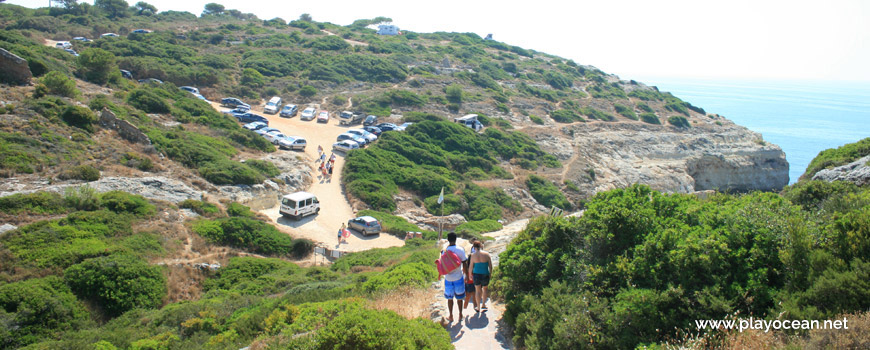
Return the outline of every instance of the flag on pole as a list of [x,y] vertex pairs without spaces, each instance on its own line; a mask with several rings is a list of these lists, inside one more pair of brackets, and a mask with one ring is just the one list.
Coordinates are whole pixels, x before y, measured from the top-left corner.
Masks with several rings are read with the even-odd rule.
[[444,198],[444,187],[442,187],[440,194],[438,198],[437,203],[440,204],[443,202]]

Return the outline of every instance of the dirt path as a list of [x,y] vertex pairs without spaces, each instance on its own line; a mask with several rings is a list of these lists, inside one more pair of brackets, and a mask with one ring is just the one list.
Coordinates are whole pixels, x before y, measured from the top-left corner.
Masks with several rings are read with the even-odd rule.
[[[351,45],[354,46],[369,46],[369,44],[364,42],[357,41],[348,39],[342,39]],[[328,35],[333,36],[337,34],[330,32],[326,30],[321,29],[321,33],[322,31]]]
[[[491,300],[487,302],[489,309],[484,312],[475,312],[472,305],[463,310],[463,319],[447,324],[444,320],[449,314],[446,308],[446,302],[443,296],[443,279],[434,285],[432,289],[433,301],[433,308],[432,319],[445,325],[451,337],[455,349],[514,349],[510,337],[508,327],[503,319],[504,305],[497,301]],[[512,239],[527,226],[529,219],[524,219],[516,221],[504,226],[502,230],[485,234],[485,236],[493,237],[494,241],[487,241],[484,249],[490,253],[496,267],[499,262],[499,256],[506,248]],[[456,244],[470,251],[470,245],[468,241],[460,239]],[[454,314],[454,318],[458,318],[458,314]]]
[[[314,183],[306,191],[316,195],[322,205],[319,214],[305,217],[298,221],[281,217],[278,206],[260,211],[275,222],[278,229],[295,237],[306,238],[327,247],[344,251],[355,251],[404,245],[404,241],[394,236],[387,234],[371,236],[363,236],[351,229],[352,234],[345,243],[337,244],[337,232],[341,224],[354,217],[355,213],[347,200],[340,177],[344,164],[344,153],[335,153],[336,157],[332,177],[324,177],[317,172]],[[338,125],[338,111],[330,111],[330,119],[328,123],[319,123],[315,120],[304,121],[299,118],[299,114],[291,118],[284,118],[276,115],[262,113],[263,106],[252,106],[253,110],[269,120],[269,126],[276,128],[287,136],[301,136],[307,140],[307,146],[304,152],[280,150],[277,152],[296,152],[310,160],[316,160],[318,156],[317,145],[322,146],[328,158],[338,135],[350,128],[358,128],[359,126],[347,127]],[[312,162],[314,169],[318,169],[319,163]],[[299,105],[299,112],[309,106]],[[226,109],[213,104],[219,110]],[[319,110],[320,105],[311,105]]]

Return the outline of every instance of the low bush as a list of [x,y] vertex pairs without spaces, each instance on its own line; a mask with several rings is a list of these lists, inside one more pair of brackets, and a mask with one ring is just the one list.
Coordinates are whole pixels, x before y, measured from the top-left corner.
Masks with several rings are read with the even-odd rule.
[[502,229],[502,224],[495,220],[489,219],[485,219],[483,220],[473,221],[469,221],[460,225],[455,228],[455,233],[464,235],[475,234],[497,231]]
[[88,324],[89,318],[88,311],[82,303],[77,300],[63,280],[55,276],[49,276],[42,278],[35,278],[24,281],[0,285],[0,318],[12,326],[0,331],[0,335],[5,335],[0,343],[5,348],[19,348],[41,340],[53,338],[65,331],[74,330]]
[[689,128],[692,126],[691,125],[685,116],[670,116],[668,119],[668,123],[678,128]]
[[189,209],[198,214],[203,216],[210,217],[220,216],[220,208],[216,204],[198,200],[188,199],[179,203],[178,206],[181,208]]
[[526,181],[526,184],[529,188],[531,194],[538,203],[547,207],[555,206],[555,207],[568,210],[572,208],[571,204],[557,186],[550,181],[542,177],[535,175],[531,175]]
[[[39,80],[39,84],[43,86],[48,94],[56,95],[73,98],[77,97],[79,95],[79,91],[76,87],[75,82],[73,79],[62,73],[57,71],[50,71],[41,78]],[[39,85],[37,85],[37,89],[40,89]]]
[[68,268],[64,271],[64,277],[71,290],[80,298],[91,301],[97,305],[109,316],[117,316],[129,310],[136,308],[152,308],[159,307],[167,292],[166,279],[160,267],[150,265],[140,259],[125,255],[111,255],[109,256],[89,259]]
[[140,216],[148,216],[153,215],[156,211],[156,207],[148,202],[148,200],[141,196],[132,194],[125,192],[116,190],[103,193],[100,197],[102,205],[105,208],[116,213],[128,213]]
[[138,169],[142,171],[150,172],[156,169],[154,164],[152,160],[148,157],[131,152],[126,152],[121,159],[121,164],[129,167]]
[[584,107],[580,109],[580,113],[592,119],[595,119],[603,121],[612,121],[616,118],[610,114],[591,107]]
[[302,239],[293,240],[286,234],[279,231],[272,225],[246,217],[232,217],[213,220],[198,220],[193,225],[193,230],[201,236],[213,242],[248,250],[256,253],[280,256],[290,256],[298,258],[302,258],[310,252],[309,247],[313,247],[312,242]]
[[562,123],[571,123],[577,121],[585,121],[577,112],[567,109],[560,109],[550,113],[550,116],[554,121]]
[[100,171],[91,165],[87,164],[83,164],[69,168],[61,172],[57,177],[63,180],[81,180],[89,182],[98,180],[100,177]]
[[637,115],[633,109],[623,105],[619,104],[614,104],[614,109],[615,107],[616,112],[625,117],[633,120],[637,120],[639,119]]
[[362,210],[356,215],[361,216],[371,216],[377,219],[381,225],[382,231],[396,236],[402,238],[404,238],[407,232],[419,232],[423,230],[415,225],[410,223],[404,218],[380,211],[370,210]]
[[258,171],[259,173],[268,178],[272,178],[280,175],[280,170],[271,162],[266,160],[251,159],[244,161],[244,164]]
[[171,109],[170,104],[164,98],[153,91],[153,89],[145,88],[141,88],[131,91],[128,95],[127,102],[131,105],[148,113],[169,113]]
[[228,216],[247,217],[251,218],[257,215],[248,207],[239,203],[232,202],[227,205],[226,211]]
[[541,118],[535,115],[529,115],[530,120],[534,123],[539,125],[543,125],[544,124],[544,120]]
[[36,192],[32,193],[22,194],[21,193],[3,197],[0,197],[0,211],[7,214],[14,215],[22,213],[35,214],[60,214],[68,212],[72,208],[68,207],[62,196],[55,192]]
[[68,106],[61,115],[61,119],[66,123],[71,126],[79,128],[92,133],[94,130],[93,124],[96,123],[97,119],[96,115],[90,110],[88,108],[76,106]]
[[661,123],[658,117],[653,113],[645,112],[640,115],[640,118],[643,122],[651,124],[661,124]]
[[847,164],[867,155],[870,155],[870,136],[857,142],[843,145],[837,148],[827,149],[822,151],[814,158],[810,162],[805,172],[801,177],[801,180],[809,179],[820,170]]

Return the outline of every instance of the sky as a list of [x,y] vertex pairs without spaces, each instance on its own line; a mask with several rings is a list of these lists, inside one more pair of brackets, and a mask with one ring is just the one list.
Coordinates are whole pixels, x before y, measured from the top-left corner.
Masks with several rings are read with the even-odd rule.
[[[870,81],[870,7],[870,0],[787,1],[773,0],[597,0],[471,1],[467,0],[409,1],[388,0],[370,1],[346,1],[216,0],[210,1],[146,0],[161,10],[187,11],[199,15],[207,2],[217,2],[228,8],[256,14],[260,19],[282,18],[289,21],[307,12],[317,21],[346,25],[357,19],[388,17],[400,28],[417,32],[473,32],[483,37],[492,32],[495,40],[573,60],[579,64],[590,65],[625,79],[637,79],[643,77],[855,81]],[[7,0],[8,3],[34,7],[48,6],[48,0]]]

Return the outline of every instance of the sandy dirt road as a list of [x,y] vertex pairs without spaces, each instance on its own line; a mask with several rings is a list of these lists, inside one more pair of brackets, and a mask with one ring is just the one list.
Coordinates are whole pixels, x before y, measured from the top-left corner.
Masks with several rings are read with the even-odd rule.
[[[299,105],[299,111],[296,116],[289,118],[281,117],[277,114],[264,114],[261,106],[252,106],[254,112],[267,118],[270,126],[278,129],[286,135],[303,137],[308,141],[305,151],[278,150],[278,152],[296,152],[310,160],[315,173],[314,182],[306,191],[316,195],[322,205],[319,214],[308,216],[297,221],[293,219],[280,217],[278,206],[260,211],[274,221],[279,229],[296,237],[307,238],[326,247],[343,251],[359,251],[374,248],[383,248],[404,245],[404,241],[394,236],[384,233],[379,235],[365,236],[351,229],[351,235],[344,243],[338,244],[337,233],[341,225],[355,216],[344,192],[344,187],[339,179],[344,165],[344,153],[335,153],[336,158],[332,177],[323,177],[319,171],[319,163],[314,163],[318,156],[318,145],[322,146],[328,160],[332,151],[332,144],[336,142],[337,136],[349,129],[362,127],[357,125],[351,127],[338,125],[337,115],[341,111],[330,111],[330,119],[328,123],[319,123],[315,120],[305,121],[300,119],[301,112],[308,105]],[[213,102],[214,107],[222,111],[226,109]]]

